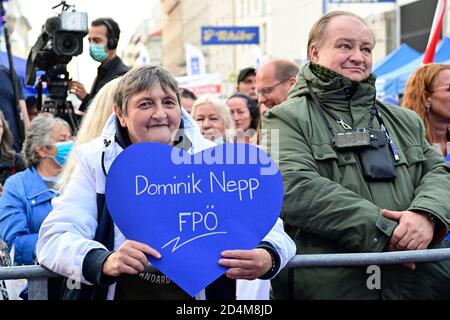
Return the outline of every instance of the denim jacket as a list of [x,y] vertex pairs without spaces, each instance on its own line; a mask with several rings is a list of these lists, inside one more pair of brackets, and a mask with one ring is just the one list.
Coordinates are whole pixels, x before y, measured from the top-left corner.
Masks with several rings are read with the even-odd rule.
[[16,174],[7,179],[4,188],[3,195],[0,199],[0,238],[4,240],[8,245],[10,249],[14,244],[14,265],[29,264],[34,264],[35,260],[35,248],[40,227],[45,218],[51,210],[51,200],[58,194],[54,191],[49,189],[34,166],[24,171]]

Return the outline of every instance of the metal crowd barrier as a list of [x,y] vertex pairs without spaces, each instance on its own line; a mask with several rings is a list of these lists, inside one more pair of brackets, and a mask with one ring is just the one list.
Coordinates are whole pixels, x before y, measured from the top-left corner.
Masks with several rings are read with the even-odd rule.
[[[311,267],[323,267],[381,265],[390,264],[398,264],[408,262],[413,262],[417,263],[450,260],[450,248],[445,249],[434,249],[414,251],[406,251],[373,253],[330,254],[319,254],[297,255],[287,264],[286,268]],[[41,266],[34,265],[32,266],[0,267],[0,280],[19,279],[28,279],[28,296],[29,300],[47,300],[48,296],[48,286],[47,279],[61,276]],[[150,266],[147,272],[153,268]]]

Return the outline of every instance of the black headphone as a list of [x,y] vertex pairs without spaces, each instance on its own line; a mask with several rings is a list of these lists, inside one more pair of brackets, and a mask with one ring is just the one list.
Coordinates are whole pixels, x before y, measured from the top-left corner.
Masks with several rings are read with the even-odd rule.
[[109,36],[108,37],[107,45],[108,49],[113,49],[117,48],[118,43],[118,39],[117,39],[113,28],[110,22],[106,19],[102,19],[101,22],[102,23],[107,27]]

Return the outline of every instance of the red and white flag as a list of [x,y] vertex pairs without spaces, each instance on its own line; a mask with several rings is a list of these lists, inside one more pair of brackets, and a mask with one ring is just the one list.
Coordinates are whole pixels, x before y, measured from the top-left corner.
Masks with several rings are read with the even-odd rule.
[[443,21],[444,16],[446,7],[446,0],[439,0],[437,4],[435,13],[430,34],[426,50],[425,49],[422,64],[433,63],[436,50],[437,43],[439,42]]

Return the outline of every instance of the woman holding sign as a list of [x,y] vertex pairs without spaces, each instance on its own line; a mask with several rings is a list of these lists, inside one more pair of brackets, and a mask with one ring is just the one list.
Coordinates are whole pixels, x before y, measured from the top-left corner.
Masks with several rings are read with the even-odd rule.
[[[147,256],[163,260],[159,252],[146,244],[126,239],[113,221],[105,204],[105,180],[113,161],[124,149],[137,142],[155,142],[172,145],[194,155],[212,146],[211,142],[202,137],[198,127],[189,115],[180,108],[179,88],[174,78],[163,67],[143,66],[129,71],[120,81],[114,96],[114,115],[107,121],[101,137],[77,149],[79,162],[63,195],[54,201],[54,209],[42,225],[37,247],[38,261],[46,267],[75,281],[67,281],[66,299],[191,299],[191,297],[164,275],[158,272],[143,272],[149,265]],[[252,250],[230,250],[222,252],[222,258],[218,263],[229,268],[225,274],[196,295],[196,299],[235,299],[235,279],[273,278],[295,254],[295,246],[283,229],[281,220],[278,221],[257,248]]]

